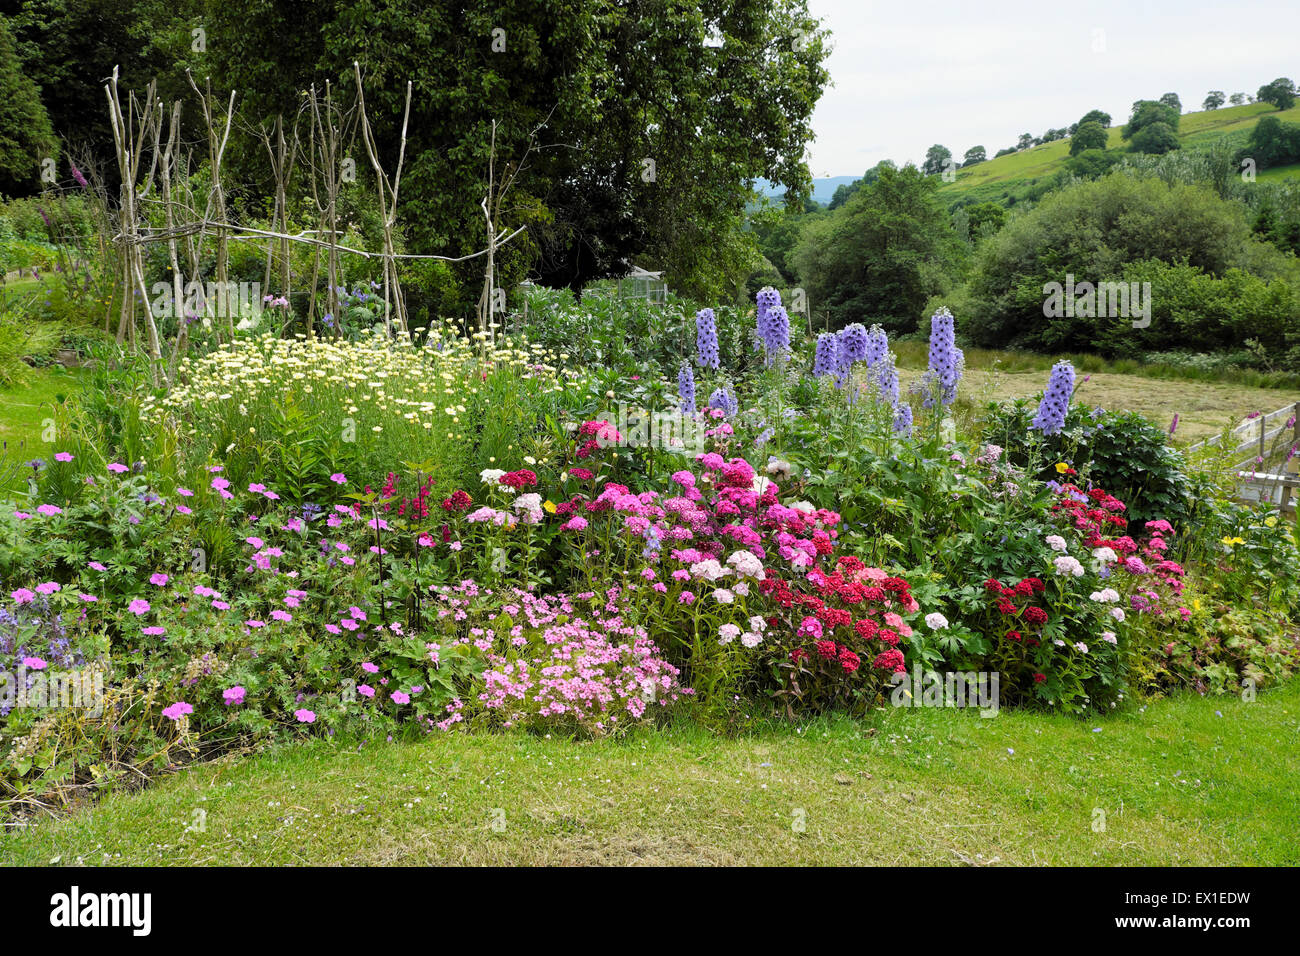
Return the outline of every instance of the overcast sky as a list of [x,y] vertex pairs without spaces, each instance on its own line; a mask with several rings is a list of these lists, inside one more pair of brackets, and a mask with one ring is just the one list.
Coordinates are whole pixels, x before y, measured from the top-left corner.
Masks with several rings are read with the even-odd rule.
[[1068,126],[1091,108],[1103,108],[1122,123],[1133,101],[1176,91],[1186,112],[1199,107],[1209,89],[1251,93],[1278,76],[1300,79],[1300,0],[1243,0],[1233,4],[1200,0],[1104,0],[1064,3],[1047,0],[809,0],[811,12],[831,30],[833,50],[826,63],[832,80],[816,108],[809,164],[814,176],[859,175],[882,159],[921,162],[929,145],[941,142],[959,159],[970,146],[985,145],[990,158],[998,149],[1013,145],[1021,133]]

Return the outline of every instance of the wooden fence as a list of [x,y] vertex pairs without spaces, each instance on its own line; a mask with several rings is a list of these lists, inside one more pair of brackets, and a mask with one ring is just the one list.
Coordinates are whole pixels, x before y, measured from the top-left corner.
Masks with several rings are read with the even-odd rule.
[[1281,512],[1295,515],[1300,520],[1297,504],[1300,499],[1300,457],[1300,401],[1266,414],[1261,413],[1235,427],[1227,433],[1189,447],[1189,452],[1210,448],[1225,447],[1234,459],[1232,466],[1242,481],[1238,497],[1241,501],[1270,503],[1277,506]]

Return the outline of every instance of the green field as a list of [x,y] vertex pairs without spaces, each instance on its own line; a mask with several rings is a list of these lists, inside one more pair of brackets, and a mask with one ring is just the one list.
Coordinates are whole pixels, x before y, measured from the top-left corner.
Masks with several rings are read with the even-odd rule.
[[1300,865],[1300,800],[1293,789],[1300,767],[1300,686],[1294,683],[1250,701],[1183,696],[1088,721],[1010,710],[985,720],[972,711],[889,709],[858,722],[845,719],[785,725],[726,739],[692,723],[586,743],[521,734],[462,733],[405,743],[342,744],[319,741],[192,767],[141,793],[111,795],[96,807],[12,830],[0,846],[4,863],[38,865],[569,864]]
[[[1070,139],[1066,138],[988,160],[970,168],[958,170],[956,181],[941,187],[944,195],[951,198],[968,191],[988,192],[987,187],[1037,179],[1051,175],[1062,169],[1069,156]],[[1223,135],[1248,133],[1263,115],[1274,115],[1284,122],[1300,122],[1300,105],[1280,112],[1270,104],[1256,104],[1183,114],[1178,133],[1184,147],[1203,145]],[[1123,118],[1117,116],[1109,132],[1108,149],[1121,149],[1125,146],[1121,133]]]

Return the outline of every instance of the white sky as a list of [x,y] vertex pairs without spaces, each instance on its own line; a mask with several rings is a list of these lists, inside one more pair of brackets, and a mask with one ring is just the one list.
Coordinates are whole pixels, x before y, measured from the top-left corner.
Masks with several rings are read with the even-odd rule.
[[1300,0],[1242,0],[1232,3],[1197,0],[965,0],[809,0],[810,11],[832,32],[833,51],[826,62],[831,80],[814,113],[810,166],[813,176],[859,175],[882,159],[921,162],[929,145],[941,142],[959,159],[970,146],[984,145],[990,157],[1025,131],[1039,136],[1048,127],[1066,127],[1092,108],[1105,109],[1118,124],[1127,118],[1132,101],[1176,91],[1186,111],[1198,109],[1209,89],[1251,93],[1280,75],[1300,81]]

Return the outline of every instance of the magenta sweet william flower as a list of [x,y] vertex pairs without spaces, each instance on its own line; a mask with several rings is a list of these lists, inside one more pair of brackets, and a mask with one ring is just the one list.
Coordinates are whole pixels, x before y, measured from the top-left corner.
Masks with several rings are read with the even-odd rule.
[[61,462],[69,462],[75,458],[71,453],[65,452],[59,452],[54,455],[54,460]]
[[39,657],[29,656],[23,658],[22,665],[28,669],[37,670],[44,670],[47,666],[47,662]]
[[162,711],[163,716],[173,721],[177,721],[183,716],[193,713],[193,708],[191,704],[183,701],[177,701]]
[[313,711],[306,709],[297,709],[294,713],[295,718],[300,722],[305,723],[313,723],[316,719],[316,715]]

